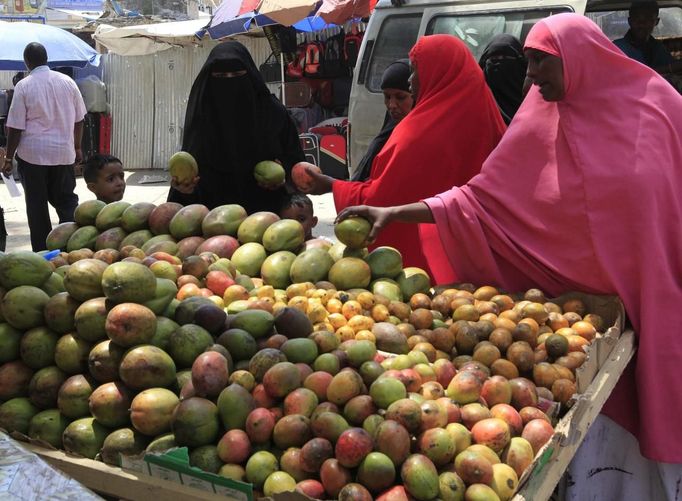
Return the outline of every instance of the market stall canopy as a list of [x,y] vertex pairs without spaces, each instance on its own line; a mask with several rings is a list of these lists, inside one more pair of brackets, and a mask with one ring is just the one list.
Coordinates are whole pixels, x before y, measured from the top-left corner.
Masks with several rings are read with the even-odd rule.
[[19,71],[27,70],[22,56],[26,45],[32,42],[38,42],[45,46],[48,56],[48,66],[53,67],[61,67],[66,66],[83,68],[90,64],[94,66],[99,65],[100,55],[91,47],[74,35],[60,28],[48,25],[25,22],[15,22],[11,23],[0,21],[0,70]]
[[293,26],[296,30],[304,32],[313,32],[341,25],[347,21],[369,16],[376,5],[377,0],[325,0],[321,2],[310,0],[223,0],[216,10],[206,30],[212,39],[219,40],[227,37],[246,33],[255,28],[261,28],[277,24],[288,26]]
[[247,33],[254,28],[261,28],[278,23],[264,15],[260,15],[253,11],[245,13],[233,18],[229,17],[230,11],[223,7],[227,5],[224,1],[216,11],[207,29],[209,34],[212,39],[216,40],[235,35]]
[[254,11],[255,11],[261,0],[223,0],[219,5],[216,11],[217,16],[219,11],[223,21],[232,19]]
[[311,14],[317,4],[317,0],[263,0],[258,8],[258,12],[267,16],[283,26],[290,26],[307,17]]
[[174,22],[116,27],[104,23],[98,26],[93,36],[96,41],[113,53],[128,56],[138,56],[151,54],[172,48],[172,47],[194,45],[200,40],[197,34],[206,26],[206,19]]
[[89,21],[93,21],[99,18],[103,13],[103,11],[89,11],[69,9],[48,9],[56,12],[60,12],[69,16],[79,17]]
[[375,7],[377,0],[323,0],[322,4],[315,15],[320,16],[326,23],[333,24],[342,24],[349,20],[354,19],[368,17]]
[[[211,38],[215,40],[219,40],[228,37],[248,33],[253,30],[280,24],[264,15],[252,11],[232,19],[222,20],[226,18],[220,15],[221,4],[206,30]],[[303,32],[313,32],[335,27],[337,25],[327,23],[322,17],[310,16],[295,23],[293,26],[296,30]],[[203,30],[196,35],[202,38]]]
[[[33,5],[37,3],[40,7],[45,7],[48,11],[59,12],[71,17],[75,17],[85,19],[91,21],[99,18],[105,12],[105,0],[41,0],[36,2],[30,1],[24,1],[25,6],[29,4]],[[48,13],[48,23],[51,16]]]

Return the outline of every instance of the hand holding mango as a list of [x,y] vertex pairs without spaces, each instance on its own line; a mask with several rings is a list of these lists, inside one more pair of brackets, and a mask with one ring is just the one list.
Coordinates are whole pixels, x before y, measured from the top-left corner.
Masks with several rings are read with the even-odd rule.
[[274,190],[280,187],[284,184],[286,175],[283,167],[278,162],[266,160],[257,163],[254,169],[254,176],[257,182],[263,189]]
[[174,154],[169,160],[169,172],[171,176],[171,186],[175,189],[183,193],[192,193],[196,187],[199,179],[198,174],[198,164],[191,154],[181,151]]
[[336,223],[334,227],[335,236],[350,249],[360,249],[368,246],[368,238],[373,225],[367,219],[357,216],[348,218]]
[[292,167],[292,180],[297,188],[304,193],[308,193],[314,188],[315,180],[308,170],[310,170],[321,175],[321,169],[317,166],[308,162],[299,162]]

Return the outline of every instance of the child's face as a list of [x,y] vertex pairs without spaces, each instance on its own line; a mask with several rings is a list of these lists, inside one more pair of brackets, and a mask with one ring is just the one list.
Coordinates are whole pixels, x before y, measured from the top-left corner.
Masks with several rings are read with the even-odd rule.
[[280,217],[284,219],[293,219],[300,222],[304,229],[306,241],[312,238],[312,230],[316,225],[318,221],[318,218],[313,216],[312,208],[305,206],[293,205],[280,212]]
[[116,162],[106,163],[100,171],[96,183],[88,183],[88,188],[96,195],[98,199],[108,203],[116,201],[120,201],[123,197],[126,185],[122,165]]

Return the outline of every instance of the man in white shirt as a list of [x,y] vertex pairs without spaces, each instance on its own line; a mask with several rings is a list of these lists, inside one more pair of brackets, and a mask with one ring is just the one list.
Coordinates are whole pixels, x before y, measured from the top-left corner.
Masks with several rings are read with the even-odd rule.
[[52,230],[48,207],[48,202],[56,209],[60,223],[73,220],[73,214],[79,200],[74,192],[75,184],[74,163],[82,160],[81,146],[83,123],[86,111],[82,97],[75,82],[67,76],[52,70],[47,66],[47,53],[44,46],[35,42],[27,45],[24,51],[24,61],[30,73],[16,85],[7,120],[8,133],[6,157],[1,170],[8,176],[12,169],[12,159],[16,154],[19,171],[24,189],[28,221],[33,252],[46,249],[46,236]]

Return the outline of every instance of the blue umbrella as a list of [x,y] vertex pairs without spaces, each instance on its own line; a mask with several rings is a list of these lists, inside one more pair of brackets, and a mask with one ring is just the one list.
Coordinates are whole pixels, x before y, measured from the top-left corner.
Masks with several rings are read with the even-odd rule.
[[26,22],[14,22],[10,23],[0,21],[0,70],[21,71],[27,70],[22,57],[25,46],[32,42],[38,42],[45,46],[48,56],[48,66],[53,67],[69,66],[83,68],[90,64],[94,66],[99,65],[100,55],[92,48],[76,36],[62,29],[48,25]]
[[294,24],[293,26],[296,30],[304,32],[313,32],[320,31],[324,29],[333,28],[338,25],[332,24],[328,24],[325,20],[318,16],[310,16],[303,19]]

